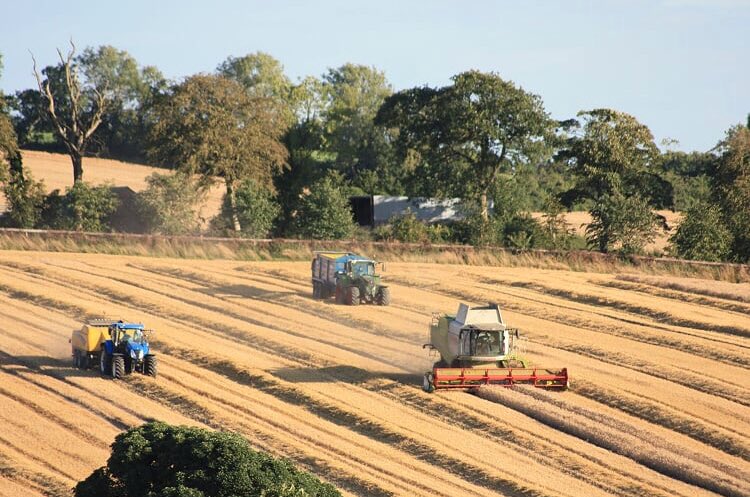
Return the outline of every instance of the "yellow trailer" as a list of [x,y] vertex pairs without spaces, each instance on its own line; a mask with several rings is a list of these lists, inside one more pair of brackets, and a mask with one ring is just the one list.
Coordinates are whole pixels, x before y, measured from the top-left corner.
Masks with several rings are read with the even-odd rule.
[[87,369],[98,364],[102,345],[106,340],[110,340],[110,326],[115,322],[111,320],[98,319],[89,321],[83,325],[80,329],[74,330],[70,341],[72,349],[73,362],[76,368]]

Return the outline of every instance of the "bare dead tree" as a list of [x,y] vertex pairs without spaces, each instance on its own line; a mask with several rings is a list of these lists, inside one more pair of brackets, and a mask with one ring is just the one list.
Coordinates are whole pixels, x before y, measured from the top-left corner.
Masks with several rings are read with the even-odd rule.
[[[69,100],[70,108],[64,115],[58,112],[53,92],[50,86],[50,78],[43,80],[37,68],[37,63],[32,53],[33,70],[41,95],[47,106],[44,110],[52,122],[58,134],[62,140],[72,160],[74,183],[83,180],[83,157],[91,137],[101,123],[106,106],[106,87],[101,89],[91,86],[89,95],[84,95],[73,59],[76,48],[71,38],[70,43],[71,49],[65,58],[59,48],[57,50],[65,75],[65,85],[62,89]],[[85,108],[90,98],[90,109]]]

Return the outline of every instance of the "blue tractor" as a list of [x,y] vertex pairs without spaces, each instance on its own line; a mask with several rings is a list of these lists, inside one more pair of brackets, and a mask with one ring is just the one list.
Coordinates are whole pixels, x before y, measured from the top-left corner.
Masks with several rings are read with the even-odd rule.
[[110,375],[114,378],[120,378],[135,371],[150,376],[155,377],[157,373],[157,357],[151,353],[150,347],[146,337],[147,332],[142,324],[127,323],[119,321],[109,325],[109,338],[102,342],[100,356],[100,370],[102,374]]

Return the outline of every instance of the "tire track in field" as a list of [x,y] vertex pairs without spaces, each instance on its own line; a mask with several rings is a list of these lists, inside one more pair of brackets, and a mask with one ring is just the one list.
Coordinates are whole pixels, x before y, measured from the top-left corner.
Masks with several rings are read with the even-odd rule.
[[[744,480],[742,474],[735,477],[723,472],[723,468],[700,463],[702,456],[698,455],[691,459],[684,455],[684,449],[670,449],[671,444],[651,434],[643,433],[633,426],[614,425],[603,414],[590,412],[586,409],[574,407],[555,400],[541,392],[520,389],[510,392],[500,389],[478,389],[476,393],[484,399],[500,403],[523,413],[544,424],[629,458],[665,476],[729,497],[744,497],[750,489],[749,478]],[[636,442],[640,437],[649,437],[645,444]],[[730,468],[731,475],[737,474],[737,468]],[[682,450],[680,454],[674,450]]]
[[696,294],[683,290],[678,291],[672,290],[666,290],[647,284],[630,282],[626,280],[615,280],[591,283],[606,289],[615,289],[673,300],[683,303],[686,302],[722,311],[730,312],[745,316],[750,315],[750,305],[726,302],[715,297],[713,298],[695,295]]
[[0,475],[25,486],[29,486],[34,490],[47,497],[69,497],[71,491],[69,486],[57,478],[39,473],[26,469],[16,467],[10,464],[7,454],[0,447]]
[[[365,331],[377,337],[382,336],[382,328],[370,321],[347,316],[344,323],[334,318],[341,317],[331,313],[329,309],[321,309],[321,302],[311,301],[307,295],[294,291],[285,299],[276,299],[271,295],[267,295],[262,292],[256,295],[240,295],[246,298],[251,298],[256,301],[304,313],[335,324],[355,328],[359,331]],[[148,271],[159,275],[186,280],[205,288],[226,286],[228,282],[205,276],[197,272],[168,268],[161,268],[149,267]],[[413,345],[413,337],[408,334],[402,333],[397,330],[389,330],[389,337],[396,342]],[[212,296],[228,305],[238,305],[233,300],[217,295]],[[196,290],[177,284],[186,291],[196,293]],[[361,349],[357,349],[358,353],[362,354]],[[394,348],[397,352],[402,349]]]
[[324,404],[292,385],[286,385],[269,375],[255,375],[237,367],[229,361],[203,356],[184,350],[173,347],[167,347],[167,353],[176,358],[189,353],[188,362],[223,376],[236,383],[254,388],[277,398],[289,404],[301,407],[321,418],[377,441],[385,442],[394,446],[415,458],[444,469],[467,481],[494,491],[499,491],[515,497],[525,497],[544,495],[520,486],[516,482],[491,475],[481,468],[439,452],[415,439],[391,430],[357,414],[342,410],[335,406]]
[[[644,482],[639,475],[614,466],[587,453],[573,449],[561,442],[555,441],[536,432],[530,432],[515,426],[511,429],[507,428],[507,423],[495,416],[484,414],[480,416],[473,411],[454,404],[446,404],[429,400],[413,390],[395,382],[387,385],[368,385],[372,392],[412,407],[418,411],[438,420],[461,427],[472,432],[479,432],[502,445],[507,445],[511,440],[514,447],[520,447],[526,455],[535,456],[541,462],[550,463],[560,471],[608,492],[616,490],[616,495],[629,496],[655,496],[654,488],[658,488],[663,496],[673,496],[675,490],[661,487],[652,482]],[[587,466],[572,462],[569,456],[571,452],[587,462]],[[618,475],[617,481],[613,479],[612,475]]]
[[[261,405],[281,417],[291,414],[256,398],[239,392],[232,392],[232,400],[219,397],[203,389],[199,390],[182,381],[176,376],[167,376],[171,382],[185,389],[193,391],[197,395],[211,400],[224,406],[225,412],[232,410],[244,417],[251,419],[258,419],[255,411],[251,411],[238,402],[245,400],[255,406]],[[354,456],[350,453],[327,446],[328,451],[335,454],[337,459],[344,461],[356,460],[360,466],[365,467],[367,472],[374,474],[378,472],[383,473],[390,479],[392,485],[399,487],[404,491],[419,489],[428,496],[442,495],[447,496],[454,495],[454,492],[437,494],[435,490],[411,478],[401,477],[395,472],[378,468],[362,458]],[[354,440],[347,440],[347,443],[367,452],[376,452],[376,449],[365,446]],[[220,390],[225,387],[203,376],[201,385],[211,385]],[[283,429],[286,425],[264,418],[264,422],[272,426],[272,430]],[[333,437],[340,437],[340,434],[323,427],[315,427],[319,431]],[[309,447],[315,447],[318,440],[309,436],[305,436]],[[446,480],[442,480],[443,484],[458,488],[458,486]],[[404,461],[403,465],[415,471],[416,468]],[[186,369],[180,370],[187,374],[191,373]],[[465,492],[469,490],[465,488],[459,489]],[[303,420],[297,419],[298,422],[303,423]]]
[[607,389],[602,388],[584,380],[577,380],[575,387],[575,393],[599,403],[626,413],[657,425],[667,428],[722,451],[730,455],[739,457],[746,461],[750,462],[750,448],[739,439],[710,428],[686,416],[665,409],[645,399],[635,400]]
[[[696,321],[672,315],[668,312],[654,309],[650,307],[634,304],[611,298],[582,293],[551,287],[537,283],[529,283],[515,281],[511,286],[532,290],[536,292],[583,304],[614,309],[634,316],[647,316],[657,322],[669,325],[701,330],[707,330],[722,334],[750,339],[750,330],[739,326],[728,326]],[[500,280],[490,280],[485,283],[503,285],[508,284]]]
[[[205,295],[201,294],[203,301],[176,295],[166,290],[159,290],[142,285],[137,288],[143,291],[147,291],[173,301],[192,307],[230,317],[239,321],[307,340],[313,341],[337,350],[344,350],[350,353],[395,367],[400,368],[402,364],[385,360],[381,356],[367,352],[361,348],[346,345],[332,339],[323,339],[317,334],[294,330],[292,326],[287,327],[275,324],[266,319],[250,317],[247,314],[227,309],[227,305],[234,307],[239,305],[229,300],[222,301],[226,306],[213,305],[205,302]],[[101,294],[116,300],[120,300],[140,309],[144,309],[157,315],[164,311],[147,301],[111,288],[76,280],[75,288],[85,288],[96,294]],[[265,340],[270,349],[279,350],[281,346],[276,342],[271,342],[261,338],[255,333],[247,331],[242,333],[246,342],[248,335],[253,335],[258,341]],[[62,286],[72,287],[70,280],[48,274],[44,280],[54,281]],[[108,279],[127,286],[132,286],[131,282],[122,278],[106,277]],[[403,353],[403,349],[395,347],[388,347],[378,343],[378,347],[387,349],[395,353]],[[104,277],[99,274],[78,269],[69,269],[89,276]],[[266,302],[282,307],[298,310],[295,306],[284,306],[272,300]],[[260,344],[256,342],[252,347],[257,349]],[[197,321],[201,318],[192,318]],[[218,296],[213,298],[221,300]]]

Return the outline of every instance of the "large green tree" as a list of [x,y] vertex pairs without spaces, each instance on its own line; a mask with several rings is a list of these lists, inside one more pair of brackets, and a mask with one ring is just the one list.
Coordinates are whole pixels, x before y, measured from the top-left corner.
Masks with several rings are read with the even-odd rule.
[[74,497],[323,497],[339,497],[341,492],[308,473],[298,470],[291,462],[274,458],[264,453],[253,450],[245,439],[239,435],[227,432],[216,432],[194,427],[172,426],[162,422],[151,422],[119,434],[112,445],[112,453],[106,465],[96,470],[87,478],[75,487]]
[[329,70],[322,78],[322,94],[325,100],[325,106],[323,111],[324,141],[325,149],[331,156],[336,167],[350,180],[356,180],[362,171],[380,171],[387,168],[389,146],[385,130],[374,125],[374,118],[385,99],[393,92],[383,72],[371,67],[353,64],[346,64],[338,68]]
[[153,116],[154,121],[149,134],[149,155],[152,160],[169,167],[175,167],[188,174],[199,174],[209,182],[218,177],[225,182],[235,230],[242,231],[237,213],[234,189],[238,182],[246,178],[253,178],[259,186],[271,189],[273,177],[287,165],[288,153],[281,140],[287,126],[272,99],[250,96],[238,82],[219,76],[202,74],[189,77],[183,82],[172,87],[169,93],[159,98],[154,107]]
[[[633,242],[639,238],[644,241],[653,238],[657,225],[651,209],[672,206],[672,186],[659,175],[659,152],[649,128],[638,122],[632,115],[609,109],[596,109],[580,112],[579,116],[583,121],[583,128],[574,127],[560,156],[567,161],[576,182],[574,187],[560,196],[567,206],[576,201],[589,200],[594,207],[590,210],[594,221],[589,232],[589,240],[601,251],[607,251],[618,247],[627,251],[639,250],[644,245]],[[617,209],[625,209],[621,214]]]
[[295,108],[293,85],[284,71],[283,65],[271,55],[263,52],[254,52],[241,57],[230,56],[217,67],[217,72],[224,77],[237,81],[247,91],[249,96],[271,99],[276,103],[275,108],[282,113],[282,118],[291,125],[294,120],[294,106]]
[[144,159],[143,151],[145,144],[145,128],[149,107],[156,93],[165,91],[167,86],[166,80],[158,69],[152,66],[141,67],[128,52],[106,45],[95,48],[88,47],[76,60],[85,79],[97,88],[107,88],[107,105],[102,116],[102,124],[97,128],[92,145],[92,151],[114,157],[140,160]]
[[733,235],[732,256],[735,260],[743,262],[750,261],[750,129],[745,126],[736,126],[729,130],[726,137],[717,147],[719,157],[712,175],[714,200],[723,214],[725,224]]
[[489,214],[489,194],[502,172],[511,172],[523,165],[542,161],[550,153],[547,140],[552,134],[554,124],[545,111],[540,97],[526,91],[496,74],[469,71],[454,76],[452,85],[435,89],[427,87],[412,88],[398,93],[388,98],[380,110],[377,122],[397,130],[400,154],[407,167],[414,170],[412,176],[429,189],[415,193],[478,199],[481,216],[487,221]]

